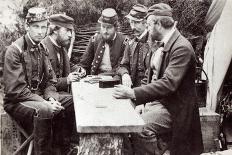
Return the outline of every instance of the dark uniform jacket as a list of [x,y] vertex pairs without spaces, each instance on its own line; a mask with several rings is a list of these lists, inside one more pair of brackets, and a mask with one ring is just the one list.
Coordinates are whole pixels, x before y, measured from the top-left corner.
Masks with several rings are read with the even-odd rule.
[[[48,54],[41,45],[38,46],[39,50],[33,47],[33,45],[27,34],[17,40],[9,46],[6,52],[5,56],[3,76],[4,82],[4,93],[5,91],[4,105],[20,102],[27,101],[44,101],[43,97],[46,99],[50,97],[57,99],[58,97],[54,84],[56,83],[56,79],[50,63],[48,59]],[[37,84],[33,84],[32,81],[38,78],[39,80],[38,90],[34,91],[33,92],[32,87],[37,87]],[[35,73],[38,70],[39,68],[39,72]],[[34,57],[34,59],[31,58]]]
[[[49,54],[49,59],[52,65],[52,67],[55,73],[57,78],[57,82],[56,87],[58,91],[68,91],[69,84],[68,86],[67,82],[67,76],[68,76],[70,72],[75,71],[77,68],[77,66],[71,63],[70,62],[67,51],[62,47],[60,47],[60,48],[53,44],[53,43],[49,37],[47,35],[41,42],[41,44],[43,44],[47,50]],[[60,62],[58,59],[57,53],[59,52],[60,54]]]
[[167,44],[165,44],[163,52],[164,54],[162,59],[161,68],[158,74],[158,80],[151,82],[152,73],[153,73],[151,69],[148,70],[147,75],[147,79],[148,84],[140,87],[134,88],[136,99],[137,104],[150,102],[159,99],[162,104],[167,108],[171,115],[173,121],[172,130],[172,141],[170,150],[172,155],[198,155],[203,151],[202,139],[198,107],[196,100],[195,81],[195,57],[193,49],[190,43],[180,34],[178,30],[175,30],[174,34],[172,35]]
[[148,33],[145,35],[139,40],[137,38],[133,39],[131,43],[127,44],[126,49],[125,47],[124,55],[120,64],[120,66],[117,73],[121,76],[126,73],[129,74],[130,74],[132,80],[133,86],[134,87],[140,86],[141,84],[141,80],[145,78],[145,72],[147,67],[145,63],[146,56],[147,57],[149,57],[148,52],[149,54],[149,46],[147,42],[148,34]]
[[[103,39],[101,34],[96,34],[90,39],[89,44],[85,52],[82,57],[79,65],[86,69],[87,73],[87,74],[96,75],[100,73],[99,70],[100,65],[104,54],[105,48],[105,43]],[[110,48],[110,59],[113,72],[114,75],[121,61],[123,54],[126,43],[127,45],[127,40],[124,35],[120,34],[122,33],[118,33],[117,32],[116,37],[113,41],[112,45]]]

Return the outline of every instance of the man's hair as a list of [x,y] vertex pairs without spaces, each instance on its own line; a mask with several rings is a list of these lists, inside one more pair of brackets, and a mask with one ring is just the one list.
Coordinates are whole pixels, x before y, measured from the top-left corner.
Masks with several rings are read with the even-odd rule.
[[[113,24],[111,24],[115,29],[117,32],[119,30],[120,24],[121,23],[117,22]],[[103,23],[99,23],[100,28],[102,24]]]
[[54,31],[59,30],[61,27],[51,24],[48,26],[48,35],[50,35],[54,33]]
[[167,29],[168,29],[174,26],[175,22],[173,18],[173,10],[168,4],[162,3],[157,3],[159,4],[155,4],[151,6],[148,10],[147,19],[148,17],[148,16],[153,15],[156,17],[155,20],[155,22],[158,22],[159,21],[164,28]]
[[155,22],[158,22],[159,21],[164,28],[167,29],[172,28],[173,27],[175,22],[173,18],[168,16],[155,16],[156,18],[155,17]]
[[147,22],[146,18],[145,20],[144,18],[141,22],[144,24],[148,23]]

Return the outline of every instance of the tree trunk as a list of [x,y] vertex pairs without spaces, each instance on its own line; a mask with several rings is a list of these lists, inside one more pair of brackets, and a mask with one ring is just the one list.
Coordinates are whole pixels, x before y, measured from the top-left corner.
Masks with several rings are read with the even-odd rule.
[[123,141],[123,136],[120,134],[81,134],[80,137],[80,146],[78,151],[78,155],[122,155]]

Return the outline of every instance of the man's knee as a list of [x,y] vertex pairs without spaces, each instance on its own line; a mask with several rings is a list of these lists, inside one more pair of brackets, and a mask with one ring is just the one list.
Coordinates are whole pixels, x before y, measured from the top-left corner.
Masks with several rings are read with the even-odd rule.
[[[133,148],[135,155],[141,155],[145,153],[145,154],[152,155],[156,154],[157,155],[162,155],[169,147],[169,143],[171,140],[172,139],[167,140],[163,138],[163,136],[158,135],[158,134],[149,128],[147,128],[145,127],[141,133],[137,133],[131,134],[131,139]],[[169,135],[168,132],[167,135]]]
[[160,105],[155,105],[150,108],[150,111],[148,111],[140,115],[146,124],[144,128],[145,128],[145,130],[153,131],[155,133],[160,134],[168,132],[170,132],[172,125],[172,121],[171,116],[167,109],[163,106],[159,104]]
[[63,105],[65,109],[72,107],[73,109],[73,98],[71,94],[61,94],[63,93],[59,94],[59,101],[62,105],[62,107]]
[[52,107],[50,105],[43,103],[42,103],[38,109],[36,111],[38,117],[43,118],[52,118],[53,116]]

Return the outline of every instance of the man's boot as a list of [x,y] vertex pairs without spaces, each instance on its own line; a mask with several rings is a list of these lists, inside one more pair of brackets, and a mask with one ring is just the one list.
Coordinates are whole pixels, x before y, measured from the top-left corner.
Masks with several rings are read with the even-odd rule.
[[51,146],[52,130],[52,119],[50,118],[40,118],[36,116],[34,118],[34,145],[35,155],[50,155],[51,153]]
[[67,120],[67,118],[65,119],[63,119],[62,130],[63,135],[62,136],[62,141],[61,150],[63,155],[68,155],[71,149],[71,144],[70,146],[71,141],[71,137],[73,129],[73,125],[72,121],[70,124],[70,120]]

